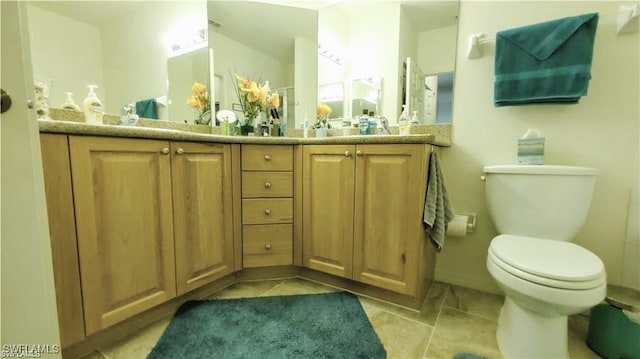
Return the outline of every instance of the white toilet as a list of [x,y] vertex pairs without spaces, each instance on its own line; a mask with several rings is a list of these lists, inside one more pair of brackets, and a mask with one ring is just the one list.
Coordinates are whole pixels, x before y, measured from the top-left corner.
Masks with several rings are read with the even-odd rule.
[[597,170],[592,168],[542,165],[500,165],[483,167],[486,174],[485,193],[490,215],[499,233],[491,242],[487,258],[487,268],[498,285],[505,294],[505,301],[500,314],[497,332],[497,339],[500,350],[505,358],[567,358],[567,316],[587,310],[602,301],[606,294],[606,273],[602,261],[590,251],[570,242],[585,221],[593,192]]

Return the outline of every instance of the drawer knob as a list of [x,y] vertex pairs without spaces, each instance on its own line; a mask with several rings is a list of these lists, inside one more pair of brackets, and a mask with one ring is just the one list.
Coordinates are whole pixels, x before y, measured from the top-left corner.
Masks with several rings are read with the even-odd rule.
[[266,244],[265,247],[266,250],[270,250],[271,249],[271,245],[270,244]]
[[269,155],[265,155],[264,157],[265,161],[269,161],[271,160],[271,156]]
[[269,182],[265,182],[264,187],[268,189],[271,188],[271,184]]
[[170,150],[170,149],[166,147],[161,149],[161,153],[165,155],[169,154]]
[[176,150],[176,154],[180,155],[184,154],[184,150],[181,148],[179,148]]
[[272,212],[268,209],[265,209],[264,212],[265,215],[270,215],[271,213]]
[[361,151],[357,151],[356,154],[358,157],[362,157],[363,156],[363,152]]
[[344,155],[346,156],[344,157],[350,157],[351,156],[351,152],[349,151],[345,151]]

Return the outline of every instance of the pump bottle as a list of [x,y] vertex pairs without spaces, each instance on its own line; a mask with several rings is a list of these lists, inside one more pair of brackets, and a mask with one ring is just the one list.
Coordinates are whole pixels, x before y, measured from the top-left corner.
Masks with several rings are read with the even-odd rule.
[[104,113],[102,103],[93,90],[98,87],[95,85],[88,85],[89,91],[87,96],[83,102],[83,109],[85,117],[87,123],[96,124],[103,124],[103,115]]

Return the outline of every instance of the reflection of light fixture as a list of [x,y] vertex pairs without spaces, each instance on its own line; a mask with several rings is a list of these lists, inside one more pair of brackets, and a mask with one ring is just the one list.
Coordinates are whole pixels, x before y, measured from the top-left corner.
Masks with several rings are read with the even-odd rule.
[[337,64],[338,65],[342,65],[342,59],[336,54],[328,48],[319,43],[318,48],[318,54]]
[[173,52],[178,52],[187,49],[193,49],[197,47],[201,47],[202,44],[207,42],[207,32],[204,28],[200,30],[195,32],[189,33],[185,33],[181,34],[175,38],[171,44],[171,48]]

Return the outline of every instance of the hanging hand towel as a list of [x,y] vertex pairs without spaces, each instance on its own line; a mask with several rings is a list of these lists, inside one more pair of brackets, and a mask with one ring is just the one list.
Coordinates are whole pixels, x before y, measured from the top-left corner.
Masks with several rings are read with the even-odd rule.
[[496,38],[494,102],[495,107],[542,103],[555,103],[576,104],[587,92],[593,54],[593,48],[598,19],[598,13],[565,18],[498,32]]
[[155,99],[149,99],[147,100],[143,100],[136,102],[136,114],[140,117],[150,119],[158,119],[157,103]]
[[432,152],[430,157],[426,196],[423,217],[425,229],[432,243],[439,253],[443,246],[447,224],[452,221],[454,217],[454,213],[452,205],[449,200],[448,193],[444,184],[444,180],[440,165],[439,157],[436,152]]

